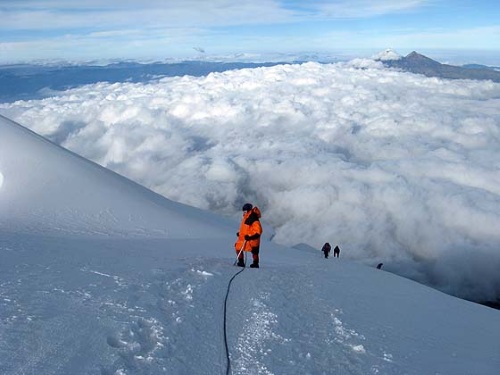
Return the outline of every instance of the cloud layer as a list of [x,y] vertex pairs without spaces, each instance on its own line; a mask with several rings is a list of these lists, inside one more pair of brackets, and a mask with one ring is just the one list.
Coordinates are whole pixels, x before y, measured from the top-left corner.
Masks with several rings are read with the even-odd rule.
[[312,63],[214,73],[202,78],[189,77],[167,78],[148,84],[95,84],[64,92],[48,99],[0,105],[1,113],[64,146],[174,200],[236,217],[243,202],[249,201],[261,207],[265,221],[276,229],[274,241],[285,244],[307,243],[319,249],[324,242],[340,244],[342,255],[375,265],[384,261],[384,268],[439,287],[448,292],[467,298],[490,299],[500,295],[500,134],[500,85],[482,81],[447,81],[387,70],[377,63],[366,60],[356,60],[349,63],[326,65]]

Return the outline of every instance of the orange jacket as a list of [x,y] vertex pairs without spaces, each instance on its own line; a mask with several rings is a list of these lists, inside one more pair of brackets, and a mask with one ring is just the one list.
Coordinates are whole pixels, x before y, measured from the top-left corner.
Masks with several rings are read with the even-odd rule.
[[[244,243],[243,251],[250,251],[254,248],[258,248],[260,245],[260,239],[262,232],[262,227],[259,220],[261,216],[261,213],[258,207],[253,207],[253,209],[246,212],[243,216],[238,234],[238,238],[234,245],[237,252],[239,252],[242,248]],[[245,240],[245,236],[250,239]]]

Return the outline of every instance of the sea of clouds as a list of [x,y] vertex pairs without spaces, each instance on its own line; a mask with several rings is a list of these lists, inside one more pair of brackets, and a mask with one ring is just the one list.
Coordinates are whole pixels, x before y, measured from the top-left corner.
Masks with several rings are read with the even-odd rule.
[[146,186],[170,199],[238,218],[242,204],[248,201],[261,207],[264,222],[275,228],[274,242],[290,245],[306,243],[319,249],[326,242],[341,246],[343,257],[360,260],[373,266],[382,261],[386,269],[434,286],[452,294],[476,300],[491,300],[500,297],[500,121],[500,85],[487,81],[444,80],[388,70],[372,60],[354,60],[347,63],[326,64],[310,63],[212,73],[205,77],[183,77],[165,78],[149,83],[100,83],[56,93],[46,99],[0,104],[0,113],[75,152]]

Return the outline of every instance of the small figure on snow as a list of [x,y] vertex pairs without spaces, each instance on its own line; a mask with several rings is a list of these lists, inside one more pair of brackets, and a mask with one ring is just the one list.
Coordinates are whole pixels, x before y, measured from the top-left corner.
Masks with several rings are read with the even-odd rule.
[[327,242],[323,245],[322,250],[323,252],[326,259],[327,259],[331,250],[331,245]]
[[262,232],[262,227],[260,221],[261,213],[258,208],[249,203],[247,203],[242,206],[243,215],[239,231],[237,234],[238,238],[234,246],[237,254],[238,266],[245,267],[243,251],[252,252],[253,263],[249,266],[252,268],[259,268],[259,261],[260,239]]
[[376,267],[377,269],[381,269],[383,265],[383,263],[379,263]]
[[338,245],[336,247],[335,245],[334,252],[334,257],[340,258],[339,257],[340,253],[340,249]]

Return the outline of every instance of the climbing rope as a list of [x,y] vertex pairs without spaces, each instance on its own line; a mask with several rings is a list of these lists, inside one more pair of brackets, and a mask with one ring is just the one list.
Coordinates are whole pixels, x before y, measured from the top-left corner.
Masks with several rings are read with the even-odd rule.
[[[228,285],[224,302],[224,340],[226,355],[227,362],[226,371],[226,375],[230,375],[231,371],[231,364],[229,355],[229,351],[227,339],[227,303],[230,290],[232,282],[235,278],[238,275],[245,270],[245,267],[244,267],[234,275],[232,277],[229,281]],[[245,255],[245,264],[246,262],[246,253]]]

